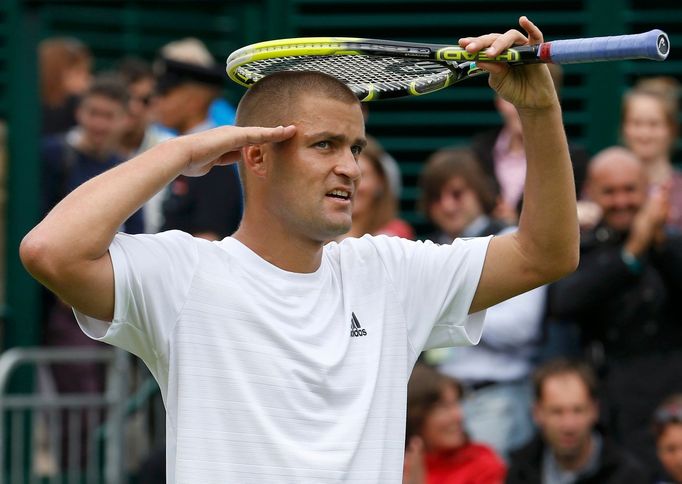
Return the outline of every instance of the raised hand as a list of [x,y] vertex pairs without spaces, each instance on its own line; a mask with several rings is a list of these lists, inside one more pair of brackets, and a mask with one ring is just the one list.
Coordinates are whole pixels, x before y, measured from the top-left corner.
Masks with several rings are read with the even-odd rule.
[[187,151],[188,160],[187,165],[182,174],[188,176],[200,176],[206,174],[212,167],[234,163],[240,159],[240,149],[248,145],[259,144],[271,142],[281,142],[293,136],[296,130],[295,125],[284,127],[280,126],[274,128],[225,126],[186,136],[179,139]]
[[[490,73],[489,84],[501,97],[515,105],[518,110],[531,109],[543,109],[558,104],[558,99],[547,66],[541,64],[520,66],[510,66],[505,63],[477,62],[477,66]],[[488,56],[495,56],[504,50],[515,45],[531,45],[543,42],[543,33],[527,17],[523,16],[519,19],[520,26],[525,30],[526,35],[515,29],[508,30],[505,34],[493,33],[476,37],[463,38],[459,40],[459,46],[472,53],[484,50]]]

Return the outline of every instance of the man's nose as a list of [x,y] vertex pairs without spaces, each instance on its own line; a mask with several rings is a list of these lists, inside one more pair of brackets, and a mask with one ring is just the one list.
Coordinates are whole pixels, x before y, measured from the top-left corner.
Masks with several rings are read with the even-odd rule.
[[359,179],[361,174],[360,168],[356,157],[350,149],[345,150],[336,166],[335,170],[337,174],[345,176],[352,180]]

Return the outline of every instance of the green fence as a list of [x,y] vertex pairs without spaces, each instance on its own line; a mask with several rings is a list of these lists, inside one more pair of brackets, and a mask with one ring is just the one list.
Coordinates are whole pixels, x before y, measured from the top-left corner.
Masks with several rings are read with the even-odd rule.
[[[222,60],[237,47],[260,40],[294,36],[355,36],[431,42],[453,42],[459,37],[506,29],[516,24],[519,14],[526,14],[542,28],[548,40],[572,37],[634,33],[656,28],[668,31],[673,51],[667,63],[627,62],[566,66],[562,94],[565,125],[570,138],[593,152],[616,142],[621,93],[638,77],[665,74],[682,79],[682,56],[677,54],[682,46],[682,6],[676,1],[612,0],[548,0],[543,2],[516,0],[415,1],[411,0],[263,0],[179,2],[171,1],[75,1],[67,2],[0,0],[0,117],[9,123],[10,148],[9,205],[7,215],[7,303],[10,310],[4,346],[37,343],[37,290],[18,263],[17,249],[21,236],[37,221],[37,152],[38,114],[35,50],[37,40],[54,35],[69,35],[79,38],[92,48],[98,69],[110,68],[119,57],[132,54],[151,59],[162,44],[181,37],[194,36],[204,40],[216,57]],[[445,91],[415,99],[397,100],[371,105],[367,130],[381,141],[401,164],[405,186],[401,202],[402,215],[422,233],[429,228],[415,209],[416,180],[426,156],[440,147],[466,143],[475,132],[493,127],[500,122],[485,80],[479,78]],[[235,103],[241,94],[241,88],[226,84],[225,96]]]

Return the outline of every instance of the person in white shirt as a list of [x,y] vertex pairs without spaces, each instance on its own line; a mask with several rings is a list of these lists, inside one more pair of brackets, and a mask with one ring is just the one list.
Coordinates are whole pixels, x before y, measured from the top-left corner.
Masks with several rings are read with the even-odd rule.
[[[529,161],[526,200],[518,232],[500,237],[459,240],[443,246],[380,236],[325,243],[350,229],[352,200],[360,177],[357,158],[366,140],[360,102],[344,84],[324,74],[287,72],[268,76],[252,86],[239,104],[236,127],[222,127],[166,141],[75,190],[24,238],[20,252],[25,266],[40,281],[74,307],[82,329],[91,336],[127,349],[143,358],[159,382],[167,409],[167,470],[169,483],[280,482],[401,482],[405,426],[406,382],[422,348],[478,342],[485,308],[569,273],[577,265],[578,239],[574,189],[559,105],[545,66],[518,68],[482,63],[491,74],[490,85],[519,108],[527,135]],[[181,172],[194,177],[239,159],[247,199],[242,224],[233,236],[213,242],[176,231],[132,237],[115,234],[122,220]],[[516,30],[459,40],[470,52],[486,48],[491,55],[514,44],[540,43],[543,33],[524,16],[519,20],[528,37]]]

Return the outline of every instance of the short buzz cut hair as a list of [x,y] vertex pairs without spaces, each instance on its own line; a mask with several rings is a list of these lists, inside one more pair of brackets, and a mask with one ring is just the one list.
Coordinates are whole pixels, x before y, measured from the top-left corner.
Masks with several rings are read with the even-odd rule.
[[542,400],[544,387],[547,380],[554,377],[572,375],[578,377],[584,385],[590,398],[595,402],[598,398],[598,387],[597,378],[594,371],[588,364],[583,361],[565,358],[556,358],[545,363],[536,369],[533,375],[533,390],[535,401],[538,402]]
[[235,123],[238,126],[255,126],[268,127],[285,126],[291,124],[296,113],[296,107],[302,95],[316,95],[351,104],[359,103],[359,100],[346,84],[332,76],[317,71],[284,71],[271,74],[253,84],[243,96],[238,106]]

